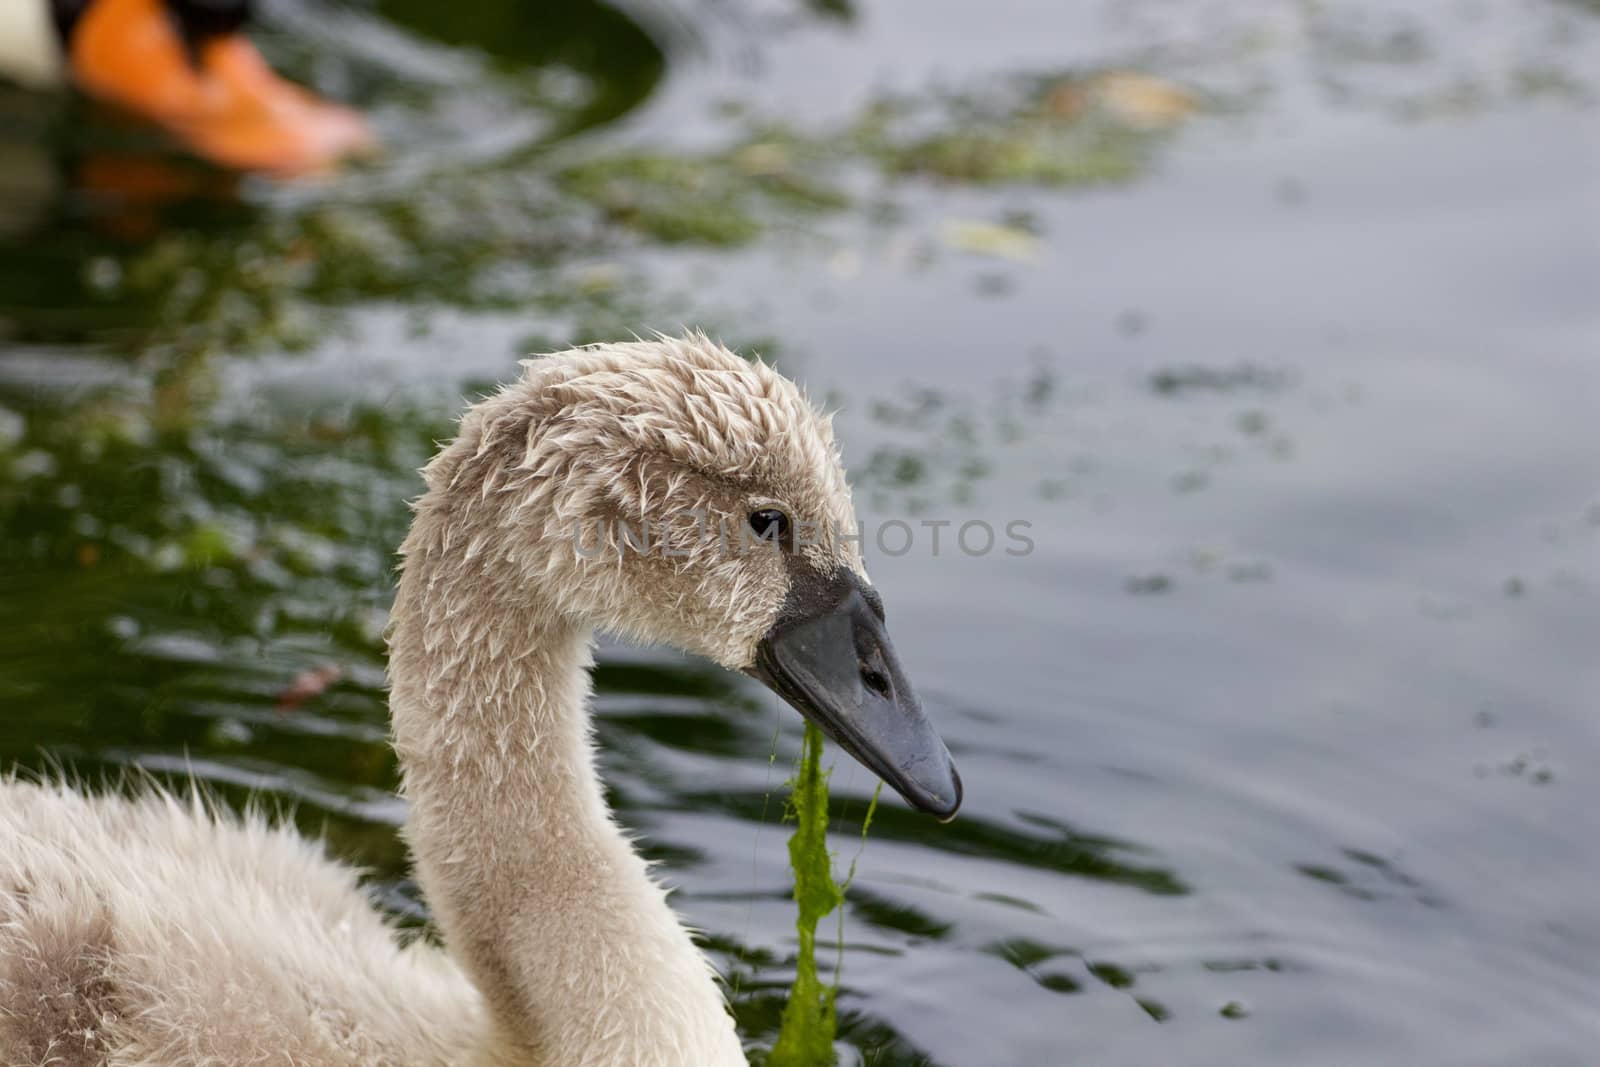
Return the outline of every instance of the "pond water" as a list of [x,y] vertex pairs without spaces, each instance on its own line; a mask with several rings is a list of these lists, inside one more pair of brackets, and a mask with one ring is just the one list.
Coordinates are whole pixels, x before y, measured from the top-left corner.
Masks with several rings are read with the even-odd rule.
[[[85,103],[0,92],[0,759],[97,777],[129,767],[197,776],[233,800],[264,792],[374,876],[384,903],[412,923],[426,916],[406,873],[384,709],[381,632],[414,475],[462,402],[532,351],[694,323],[773,360],[834,406],[868,526],[899,518],[915,535],[867,548],[901,654],[962,768],[968,800],[946,827],[885,798],[863,847],[858,828],[875,780],[844,757],[834,772],[836,866],[858,869],[822,963],[841,966],[842,1062],[881,1065],[1593,1065],[1600,1045],[1600,655],[1600,7],[1576,0],[1442,4],[849,0],[682,0],[670,5],[287,0],[270,8],[262,45],[293,74],[371,110],[390,150],[378,164],[334,181],[278,187],[200,171]],[[611,801],[680,890],[674,899],[725,973],[751,1050],[771,1042],[796,952],[782,787],[799,746],[800,720],[751,683],[673,654],[605,644],[596,704]],[[1030,553],[962,552],[953,535],[969,521],[1029,523]]]

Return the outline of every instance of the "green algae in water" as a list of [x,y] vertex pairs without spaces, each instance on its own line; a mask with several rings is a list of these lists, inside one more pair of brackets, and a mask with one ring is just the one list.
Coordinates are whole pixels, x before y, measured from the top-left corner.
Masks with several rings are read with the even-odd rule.
[[[822,770],[823,735],[814,724],[806,722],[803,754],[789,803],[796,825],[788,846],[795,879],[799,949],[795,978],[782,1014],[779,1035],[765,1063],[770,1067],[825,1067],[836,1062],[833,1046],[837,1028],[836,1004],[838,967],[833,985],[824,986],[817,976],[815,935],[818,921],[838,908],[855,870],[854,862],[843,886],[835,882],[827,844],[829,771]],[[864,841],[878,798],[876,792],[863,822],[862,836]],[[843,942],[841,925],[840,950],[842,963]]]
[[824,739],[818,727],[807,721],[802,760],[795,779],[790,804],[796,823],[788,848],[795,877],[799,947],[796,976],[782,1014],[780,1032],[767,1060],[769,1067],[823,1067],[834,1062],[833,1040],[837,1025],[834,987],[823,987],[816,973],[815,937],[818,921],[839,906],[844,896],[833,878],[826,836],[828,817],[828,781],[831,774],[820,767]]

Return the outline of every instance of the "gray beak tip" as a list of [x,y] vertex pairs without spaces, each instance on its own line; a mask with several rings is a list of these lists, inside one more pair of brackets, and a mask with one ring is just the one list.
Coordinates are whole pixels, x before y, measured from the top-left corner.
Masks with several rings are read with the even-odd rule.
[[948,779],[931,788],[923,782],[916,782],[901,786],[891,782],[914,807],[933,816],[941,823],[950,823],[958,813],[962,803],[964,793],[962,780],[952,761],[946,756],[946,766],[948,770]]
[[954,789],[952,799],[947,809],[931,811],[941,824],[946,824],[954,820],[960,809],[963,799],[963,784],[959,773],[952,763],[951,768],[951,776]]

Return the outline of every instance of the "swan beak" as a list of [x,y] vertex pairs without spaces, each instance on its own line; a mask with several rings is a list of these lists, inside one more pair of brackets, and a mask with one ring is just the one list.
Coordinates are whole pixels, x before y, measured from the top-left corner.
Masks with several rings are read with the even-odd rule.
[[71,31],[67,50],[73,81],[83,91],[160,126],[192,152],[224,168],[289,176],[327,171],[344,158],[368,152],[375,144],[364,120],[354,111],[329,103],[278,76],[245,38],[235,32],[208,33],[191,39],[161,0],[92,0]]
[[830,578],[796,579],[773,627],[758,645],[755,664],[746,671],[775,691],[860,762],[882,778],[913,807],[947,821],[954,817],[962,801],[962,783],[946,746],[926,716],[904,673],[885,628],[880,599],[850,570],[842,568]]

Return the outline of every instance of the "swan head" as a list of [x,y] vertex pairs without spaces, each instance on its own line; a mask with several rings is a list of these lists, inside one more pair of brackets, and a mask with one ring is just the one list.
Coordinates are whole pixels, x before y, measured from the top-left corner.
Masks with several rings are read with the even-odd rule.
[[438,554],[459,576],[494,589],[494,595],[638,640],[672,645],[760,679],[919,809],[950,819],[961,803],[961,783],[947,749],[925,714],[887,635],[884,606],[863,568],[857,519],[829,419],[792,382],[760,362],[747,361],[697,333],[684,337],[592,346],[525,361],[523,377],[467,411],[457,438],[423,471],[428,484],[406,553]]

